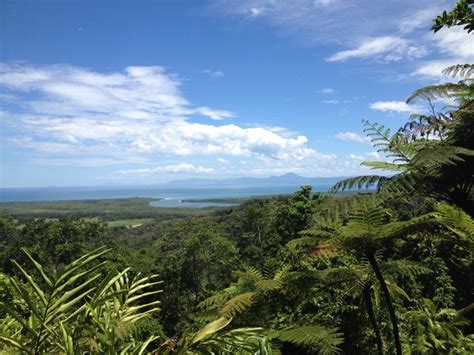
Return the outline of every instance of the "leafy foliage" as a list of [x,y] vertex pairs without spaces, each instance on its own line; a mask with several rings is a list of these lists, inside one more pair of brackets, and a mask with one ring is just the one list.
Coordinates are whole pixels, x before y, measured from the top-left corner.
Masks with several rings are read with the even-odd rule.
[[463,26],[464,24],[464,29],[469,33],[474,30],[474,21],[473,6],[474,2],[471,0],[461,0],[456,3],[454,8],[449,12],[443,11],[442,15],[436,17],[433,21],[434,23],[431,29],[436,32],[446,26],[448,27],[455,26]]
[[14,263],[25,279],[26,283],[9,276],[8,281],[20,303],[1,303],[0,307],[19,326],[9,335],[0,336],[0,340],[9,346],[25,353],[52,353],[57,352],[71,354],[81,348],[112,353],[116,350],[142,353],[155,337],[151,337],[144,342],[135,341],[128,330],[138,321],[158,311],[159,301],[152,301],[138,306],[133,304],[144,297],[153,296],[161,291],[157,290],[139,293],[161,282],[150,282],[151,276],[129,281],[127,269],[117,274],[111,272],[98,286],[92,286],[99,280],[105,261],[96,263],[108,250],[101,248],[75,260],[56,275],[47,275],[42,265],[25,250],[25,253],[42,278],[37,281],[15,261]]

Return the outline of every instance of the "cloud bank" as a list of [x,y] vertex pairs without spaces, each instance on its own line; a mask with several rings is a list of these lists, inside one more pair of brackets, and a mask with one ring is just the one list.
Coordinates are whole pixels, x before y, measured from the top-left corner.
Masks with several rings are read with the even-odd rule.
[[[236,117],[235,113],[226,110],[194,105],[183,96],[179,77],[160,66],[139,67],[133,66],[127,67],[122,71],[102,73],[78,67],[57,65],[47,66],[36,66],[24,63],[2,63],[0,67],[0,95],[6,97],[0,117],[7,133],[6,144],[13,145],[26,152],[32,164],[50,165],[95,166],[121,164],[156,164],[153,168],[122,169],[121,175],[137,175],[165,173],[208,173],[219,167],[232,172],[233,167],[227,166],[225,157],[239,157],[249,160],[254,170],[245,169],[240,172],[260,174],[293,171],[305,172],[309,174],[332,175],[338,171],[343,174],[348,169],[332,154],[323,154],[310,147],[307,137],[290,132],[283,127],[242,126],[235,122],[229,123],[224,120]],[[197,157],[207,159],[217,165],[205,167],[184,161],[180,164],[166,164],[166,161],[181,159],[196,159]]]

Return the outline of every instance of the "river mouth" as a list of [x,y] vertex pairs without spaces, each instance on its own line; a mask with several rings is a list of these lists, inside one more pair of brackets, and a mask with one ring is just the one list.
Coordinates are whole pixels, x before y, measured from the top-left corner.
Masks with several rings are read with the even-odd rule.
[[165,198],[163,199],[149,202],[149,205],[154,207],[175,208],[198,208],[221,207],[230,207],[238,205],[238,203],[213,202],[199,201],[194,202],[186,201],[181,199],[169,198]]

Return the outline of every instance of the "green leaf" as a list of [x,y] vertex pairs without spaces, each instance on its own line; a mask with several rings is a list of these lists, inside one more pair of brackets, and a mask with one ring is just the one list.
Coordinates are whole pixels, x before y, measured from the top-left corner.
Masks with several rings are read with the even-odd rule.
[[209,323],[196,334],[193,339],[192,343],[194,344],[202,341],[209,336],[215,333],[224,328],[229,324],[231,323],[232,319],[233,318],[229,318],[221,317],[216,320],[210,323]]

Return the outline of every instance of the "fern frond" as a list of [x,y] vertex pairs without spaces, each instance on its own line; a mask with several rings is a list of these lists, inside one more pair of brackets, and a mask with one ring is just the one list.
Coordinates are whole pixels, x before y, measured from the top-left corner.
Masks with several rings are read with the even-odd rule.
[[421,275],[425,275],[433,273],[433,270],[423,265],[422,263],[410,260],[404,259],[399,260],[391,260],[387,261],[383,264],[383,268],[389,272],[394,273],[398,273],[407,275],[407,274],[415,277]]
[[376,185],[378,188],[391,178],[390,177],[379,175],[372,175],[368,176],[362,176],[351,178],[346,179],[338,182],[331,188],[331,192],[335,193],[341,191],[349,190],[355,187],[359,189],[363,188],[367,189],[372,186]]
[[440,222],[447,227],[453,232],[457,235],[470,242],[474,242],[474,222],[473,218],[466,213],[460,209],[446,204],[440,204],[436,206],[436,212],[433,214],[436,220]]
[[453,165],[459,162],[464,162],[465,157],[474,157],[474,150],[450,145],[439,144],[436,146],[431,147],[428,149],[422,149],[413,157],[413,164],[420,167],[422,169],[427,169],[428,174],[435,174],[437,169],[445,165]]
[[372,234],[376,231],[379,230],[382,225],[384,225],[387,218],[387,211],[379,205],[375,204],[363,204],[362,206],[355,210],[350,216],[348,227],[345,231],[347,233],[353,233],[356,229],[358,232],[362,231],[366,233]]
[[421,99],[424,100],[433,100],[441,98],[446,98],[464,94],[468,91],[468,86],[464,84],[448,83],[443,84],[427,86],[417,90],[405,101],[409,104]]
[[377,169],[390,171],[394,171],[398,172],[407,170],[407,164],[396,164],[388,162],[376,161],[362,161],[361,165],[369,167],[373,169]]
[[442,72],[444,75],[454,77],[458,75],[462,77],[467,78],[471,77],[472,74],[474,74],[474,64],[458,64],[445,68]]
[[340,349],[339,346],[342,344],[343,340],[342,334],[335,328],[327,328],[320,326],[315,325],[311,326],[304,326],[296,328],[279,331],[278,338],[282,341],[295,344],[305,349],[326,355],[339,353]]
[[300,237],[302,238],[297,238],[290,241],[285,245],[291,250],[297,250],[301,248],[306,248],[317,244],[321,241],[320,238],[314,237]]
[[219,313],[221,317],[227,318],[231,318],[243,312],[251,306],[253,302],[255,296],[255,292],[248,292],[235,296],[226,302],[222,308]]
[[207,298],[198,304],[198,308],[210,310],[208,309],[220,309],[227,300],[237,294],[239,290],[235,285],[233,285]]
[[402,297],[407,300],[410,301],[411,301],[411,299],[407,293],[400,287],[394,283],[387,281],[386,280],[386,284],[389,291],[393,298],[394,297]]
[[243,265],[243,270],[234,271],[232,272],[233,276],[239,278],[240,281],[245,282],[255,283],[259,281],[264,279],[264,278],[261,272],[257,268],[247,265]]

